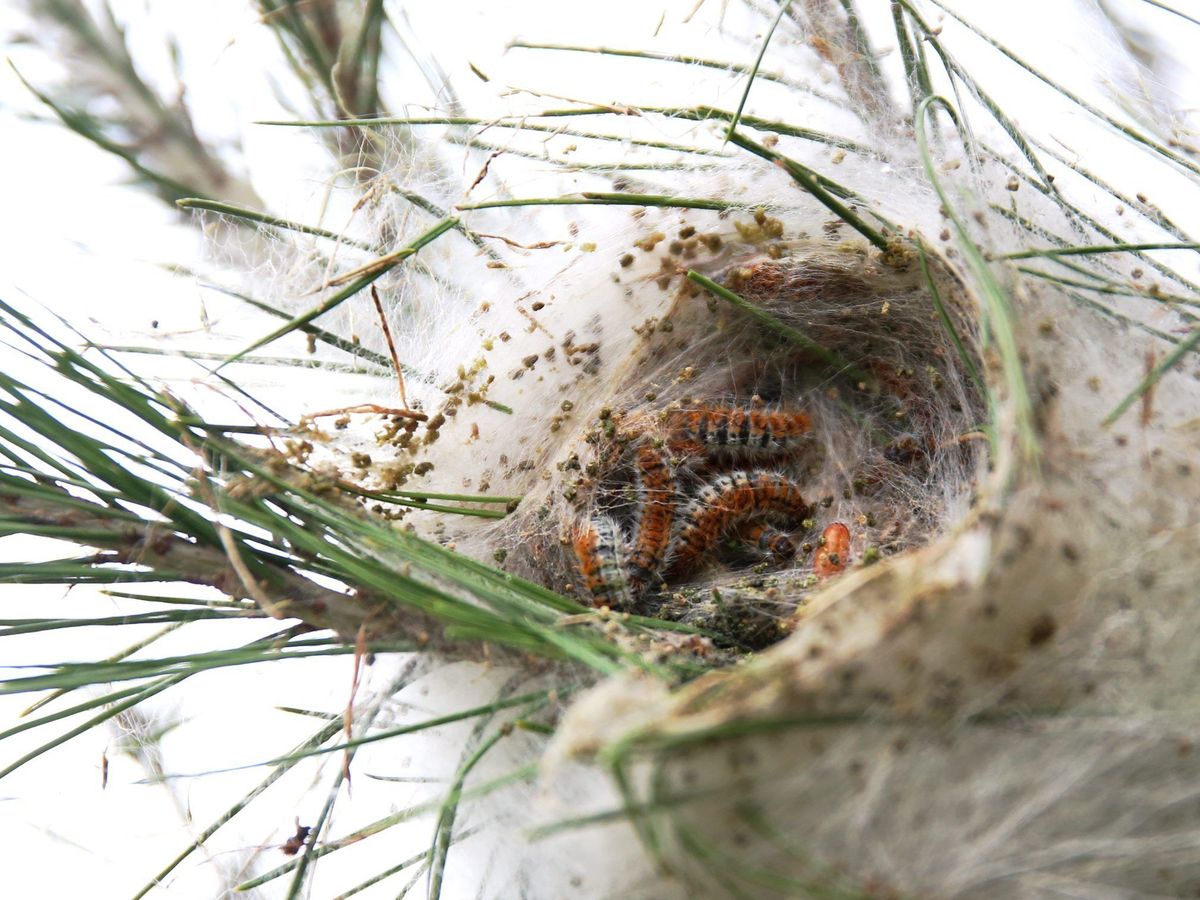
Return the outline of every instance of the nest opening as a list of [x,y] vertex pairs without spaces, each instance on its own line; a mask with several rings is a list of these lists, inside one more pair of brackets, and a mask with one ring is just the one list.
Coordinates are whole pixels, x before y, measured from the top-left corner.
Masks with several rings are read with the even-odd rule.
[[936,259],[897,265],[860,246],[820,241],[775,242],[768,248],[733,241],[701,271],[745,302],[732,304],[687,280],[671,284],[667,314],[643,327],[620,386],[590,419],[578,449],[561,466],[556,486],[559,528],[540,542],[521,538],[543,573],[550,568],[583,603],[694,626],[707,637],[708,657],[721,662],[767,646],[788,634],[797,613],[822,584],[848,570],[925,544],[966,513],[987,460],[986,411],[969,297],[958,279]]

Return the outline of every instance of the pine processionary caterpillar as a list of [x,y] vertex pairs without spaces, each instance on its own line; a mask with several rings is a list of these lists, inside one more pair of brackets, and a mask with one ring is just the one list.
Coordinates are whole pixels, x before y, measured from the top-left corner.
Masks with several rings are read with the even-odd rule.
[[654,446],[644,445],[637,449],[635,458],[637,482],[637,530],[628,564],[630,587],[637,593],[661,570],[670,543],[672,523],[675,515],[675,481],[664,454]]
[[573,538],[572,546],[579,563],[585,587],[593,605],[597,607],[607,606],[612,609],[625,610],[632,608],[632,595],[626,574],[626,551],[625,538],[616,522],[609,517],[596,517],[577,527]]
[[798,521],[807,514],[808,509],[798,485],[786,476],[762,470],[734,471],[719,477],[704,486],[682,513],[679,529],[673,544],[673,571],[683,572],[692,567],[702,555],[714,546],[724,533],[749,520],[767,517]]
[[668,445],[675,452],[701,453],[724,449],[733,451],[779,453],[793,449],[800,437],[811,430],[811,418],[803,412],[722,406],[703,405],[692,409],[673,411],[667,415]]
[[750,551],[764,559],[777,564],[785,562],[795,556],[797,549],[789,534],[765,522],[752,522],[737,530],[736,536]]
[[[794,449],[813,424],[805,412],[761,409],[757,406],[703,404],[695,408],[667,413],[665,450],[634,431],[618,434],[602,468],[618,465],[626,452],[631,452],[636,488],[636,509],[632,518],[633,540],[627,543],[620,523],[608,517],[596,517],[576,529],[572,543],[592,603],[630,610],[635,597],[663,579],[664,569],[686,572],[727,533],[736,531],[739,540],[759,557],[779,564],[793,558],[797,549],[789,536],[761,519],[799,520],[808,510],[797,485],[785,476],[761,470],[736,471],[714,477],[681,511],[677,484],[667,455],[678,453],[709,457],[727,451],[735,455],[782,455]],[[672,526],[682,519],[673,535]]]

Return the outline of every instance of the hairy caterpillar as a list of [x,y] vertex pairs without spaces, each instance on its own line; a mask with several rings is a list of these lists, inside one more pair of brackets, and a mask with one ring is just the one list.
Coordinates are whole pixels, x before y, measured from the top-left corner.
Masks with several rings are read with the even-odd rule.
[[737,530],[735,537],[750,551],[764,559],[777,564],[788,561],[795,556],[797,549],[789,534],[765,522],[753,522]]
[[635,460],[638,487],[637,504],[637,526],[633,549],[628,562],[629,583],[635,594],[645,587],[661,570],[670,541],[672,524],[675,516],[675,480],[663,453],[651,445],[643,445],[637,448]]
[[595,517],[577,527],[573,537],[572,546],[579,563],[586,591],[594,606],[625,610],[632,607],[632,595],[626,573],[626,541],[618,524],[610,517]]
[[702,405],[692,409],[673,411],[666,416],[670,447],[675,452],[698,453],[726,450],[745,452],[764,451],[770,453],[785,452],[793,448],[800,437],[812,429],[811,417],[802,412],[708,405]]
[[788,477],[764,470],[734,471],[719,477],[704,486],[683,511],[678,532],[673,543],[673,572],[684,573],[693,567],[701,556],[716,544],[722,535],[742,523],[761,517],[781,518],[787,521],[800,521],[809,511],[798,485]]

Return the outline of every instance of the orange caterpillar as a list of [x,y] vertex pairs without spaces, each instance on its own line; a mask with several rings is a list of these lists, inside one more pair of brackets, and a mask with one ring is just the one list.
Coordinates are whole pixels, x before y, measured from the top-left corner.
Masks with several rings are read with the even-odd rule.
[[797,484],[786,476],[761,470],[733,472],[719,477],[704,486],[683,512],[680,526],[673,545],[673,571],[683,572],[692,567],[703,554],[713,548],[724,533],[749,520],[764,517],[781,517],[791,520],[802,520],[809,510]]
[[634,593],[640,592],[661,570],[668,549],[675,512],[675,481],[664,454],[650,445],[643,445],[637,448],[635,459],[637,480],[637,528],[632,552],[628,560],[629,584]]
[[778,453],[793,449],[800,437],[811,430],[811,418],[805,413],[780,410],[770,411],[764,409],[702,405],[693,409],[672,411],[667,415],[668,445],[672,451],[697,454],[719,450]]
[[575,554],[578,558],[586,589],[594,606],[623,610],[632,608],[632,595],[626,575],[625,542],[623,534],[615,521],[607,517],[596,517],[576,529],[572,544]]
[[821,578],[826,578],[841,573],[846,567],[849,561],[850,543],[850,532],[846,525],[839,523],[833,523],[825,528],[819,542],[819,548],[814,560],[813,572]]
[[752,552],[764,559],[777,564],[785,562],[795,556],[797,549],[789,534],[763,522],[753,522],[739,529],[735,536]]

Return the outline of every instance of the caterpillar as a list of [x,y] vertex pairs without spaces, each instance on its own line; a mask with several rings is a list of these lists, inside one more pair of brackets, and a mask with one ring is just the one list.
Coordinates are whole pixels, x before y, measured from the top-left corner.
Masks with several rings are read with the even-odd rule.
[[782,518],[788,521],[799,521],[807,515],[808,509],[798,485],[788,477],[763,470],[734,471],[705,484],[683,511],[679,528],[672,545],[672,570],[680,574],[691,568],[704,553],[714,546],[724,533],[745,522],[759,518]]
[[702,555],[714,549],[721,537],[743,525],[737,536],[752,553],[777,564],[792,558],[797,550],[789,535],[758,519],[787,517],[789,521],[801,518],[808,509],[797,486],[787,477],[760,470],[730,472],[713,478],[681,511],[676,481],[668,456],[675,454],[711,456],[726,451],[738,454],[781,454],[792,450],[813,425],[808,414],[795,411],[762,409],[752,406],[703,404],[693,409],[669,411],[665,417],[666,439],[660,447],[634,431],[620,433],[600,468],[619,466],[622,458],[631,460],[636,487],[636,506],[630,523],[633,539],[628,542],[620,524],[608,517],[596,517],[577,528],[572,543],[592,603],[623,609],[632,608],[633,599],[664,579],[664,571],[686,572]]
[[635,469],[637,480],[637,498],[636,531],[633,548],[628,561],[629,583],[634,593],[638,593],[661,571],[670,542],[672,525],[675,515],[675,481],[664,454],[658,449],[648,444],[637,448],[635,456]]
[[765,522],[752,522],[735,531],[736,538],[755,555],[777,564],[785,562],[795,556],[797,549],[789,534]]
[[800,437],[812,429],[811,419],[806,413],[782,410],[771,411],[762,409],[727,406],[702,405],[693,409],[671,411],[667,416],[668,446],[675,452],[698,454],[718,450],[776,453],[785,452],[793,448]]
[[618,524],[610,517],[594,517],[576,528],[572,543],[584,581],[584,585],[593,605],[597,607],[607,606],[612,609],[625,610],[632,608],[633,599],[626,573],[626,541]]

